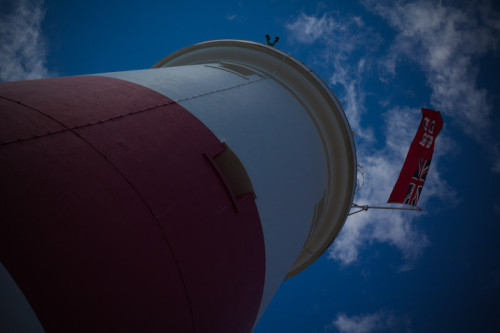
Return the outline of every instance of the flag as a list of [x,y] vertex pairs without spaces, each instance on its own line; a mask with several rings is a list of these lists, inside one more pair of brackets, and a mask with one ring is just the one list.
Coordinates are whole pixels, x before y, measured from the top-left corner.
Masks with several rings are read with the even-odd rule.
[[400,203],[417,206],[418,200],[421,194],[424,183],[430,166],[436,138],[440,131],[443,125],[443,121],[440,112],[428,109],[422,108],[422,118],[416,134],[411,144],[404,163],[397,181],[389,198],[388,203]]

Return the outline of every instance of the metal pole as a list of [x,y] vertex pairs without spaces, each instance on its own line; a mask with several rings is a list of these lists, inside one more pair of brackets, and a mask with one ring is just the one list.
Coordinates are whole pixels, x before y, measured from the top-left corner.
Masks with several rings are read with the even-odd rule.
[[359,210],[348,214],[348,216],[364,211],[366,211],[369,209],[378,209],[393,210],[397,210],[416,211],[423,211],[423,209],[418,207],[414,208],[398,207],[384,207],[380,206],[358,205],[354,203],[353,202],[352,207],[356,208],[360,208]]

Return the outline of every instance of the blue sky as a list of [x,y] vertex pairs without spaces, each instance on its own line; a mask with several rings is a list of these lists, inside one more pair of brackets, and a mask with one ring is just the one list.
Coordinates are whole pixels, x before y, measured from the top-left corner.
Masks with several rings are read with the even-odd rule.
[[265,35],[281,36],[277,47],[304,62],[326,81],[342,103],[355,134],[360,172],[360,187],[355,198],[355,203],[378,205],[386,202],[418,125],[421,106],[442,111],[444,126],[437,140],[433,161],[419,204],[425,212],[370,211],[351,216],[336,240],[324,255],[298,276],[284,282],[254,332],[487,332],[500,331],[500,195],[500,139],[499,128],[500,87],[497,82],[500,71],[500,7],[491,1],[394,1],[381,3],[376,1],[225,1],[49,1],[0,1],[0,80],[7,81],[42,77],[75,75],[148,68],[168,54],[193,43],[222,38],[235,38],[265,42]]

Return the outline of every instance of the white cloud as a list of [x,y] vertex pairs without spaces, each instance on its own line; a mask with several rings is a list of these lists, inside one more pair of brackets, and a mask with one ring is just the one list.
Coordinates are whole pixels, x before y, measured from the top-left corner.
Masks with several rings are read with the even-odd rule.
[[[397,1],[390,4],[368,1],[365,5],[386,19],[398,32],[385,63],[386,68],[391,74],[395,74],[397,65],[400,60],[409,59],[420,65],[426,76],[427,84],[432,90],[431,102],[434,107],[444,112],[460,125],[463,131],[490,148],[497,129],[492,124],[492,107],[488,99],[488,92],[476,83],[479,70],[478,59],[490,51],[497,49],[500,39],[500,14],[493,9],[489,1],[469,2],[461,3],[461,8],[441,2],[428,0],[417,1]],[[492,169],[500,173],[500,156],[492,147],[490,151],[494,160]],[[497,145],[498,139],[494,139]]]
[[0,14],[0,81],[7,81],[31,79],[46,77],[49,75],[45,62],[46,56],[46,49],[41,30],[41,23],[44,16],[43,1],[31,0],[19,0],[6,5],[11,5],[12,9],[7,13]]
[[333,320],[331,324],[325,326],[325,332],[335,330],[341,333],[360,333],[383,332],[389,332],[405,330],[404,326],[407,326],[406,321],[395,317],[391,312],[380,311],[376,313],[349,317],[345,314],[341,313],[337,315],[336,319]]
[[[360,29],[365,25],[360,17],[345,17],[328,13],[318,16],[301,13],[286,25],[292,41],[304,44],[311,44],[316,42],[323,47],[323,51],[315,55],[313,62],[326,65],[331,69],[330,84],[337,86],[343,90],[343,105],[350,122],[351,127],[359,138],[369,141],[374,140],[372,128],[361,126],[362,115],[366,112],[364,102],[366,95],[361,86],[361,79],[371,64],[369,51],[377,47],[380,42],[380,37],[366,28]],[[364,54],[353,63],[352,53],[360,49],[364,49]]]
[[[401,211],[390,211],[370,210],[365,213],[351,215],[337,238],[328,251],[328,256],[346,265],[355,262],[358,258],[360,251],[366,246],[375,242],[390,244],[400,250],[407,263],[400,269],[409,269],[412,263],[429,243],[426,235],[417,229],[415,221],[424,213]],[[382,149],[375,149],[370,145],[361,145],[358,149],[358,160],[362,162],[366,181],[357,192],[355,201],[359,204],[378,205],[384,205],[394,185],[404,161],[406,154],[417,128],[421,115],[418,109],[406,108],[398,108],[387,111],[383,116],[385,121],[384,130],[387,135]],[[457,204],[456,193],[441,177],[439,163],[440,157],[457,150],[454,143],[444,134],[440,134],[437,140],[435,152],[424,190],[419,202],[419,206],[425,206],[428,201],[438,198],[444,202],[443,206],[451,207]]]
[[[330,74],[330,82],[341,100],[357,141],[358,162],[362,164],[364,171],[364,185],[356,192],[355,202],[359,204],[384,205],[395,183],[420,120],[421,114],[418,108],[408,107],[394,108],[386,112],[383,116],[385,124],[381,129],[386,135],[382,146],[376,148],[374,129],[362,122],[367,110],[365,106],[365,78],[374,72],[376,65],[373,54],[380,44],[381,37],[367,28],[359,17],[349,17],[331,14],[323,14],[319,16],[301,14],[287,25],[292,37],[296,42],[308,44],[311,40],[315,40],[319,51],[315,53],[314,60]],[[349,218],[335,241],[328,251],[328,257],[347,265],[357,261],[362,250],[374,243],[386,243],[400,250],[407,263],[400,269],[408,269],[429,243],[425,234],[416,227],[416,221],[422,213],[395,211],[370,210],[367,212],[353,215]],[[439,157],[456,149],[455,145],[443,132],[438,139],[435,154],[419,205],[424,206],[426,201],[438,198],[447,202],[449,207],[456,204],[456,192],[442,179],[439,167]]]
[[334,31],[337,27],[332,17],[325,14],[321,17],[310,16],[303,13],[292,21],[287,24],[286,27],[293,35],[293,38],[302,43],[310,44],[314,42],[319,38]]

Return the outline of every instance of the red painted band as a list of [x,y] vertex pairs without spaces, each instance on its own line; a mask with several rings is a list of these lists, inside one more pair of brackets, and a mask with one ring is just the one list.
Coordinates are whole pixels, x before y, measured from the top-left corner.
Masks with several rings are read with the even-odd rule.
[[219,140],[199,120],[173,101],[147,88],[125,81],[95,76],[84,76],[5,83],[0,84],[0,157],[2,190],[0,194],[0,259],[23,291],[46,331],[95,331],[248,332],[252,329],[260,304],[264,281],[265,260],[263,235],[255,202],[251,195],[239,197],[237,213],[223,183],[203,154],[216,155],[224,149]]

